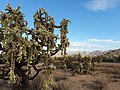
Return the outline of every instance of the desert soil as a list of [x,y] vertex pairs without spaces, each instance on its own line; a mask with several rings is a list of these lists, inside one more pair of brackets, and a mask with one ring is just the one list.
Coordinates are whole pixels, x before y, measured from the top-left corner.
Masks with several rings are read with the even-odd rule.
[[[49,90],[120,90],[120,63],[103,63],[97,64],[96,62],[95,71],[90,74],[84,75],[79,75],[73,71],[69,69],[70,70],[65,71],[60,69],[55,70],[52,75],[54,82],[53,88],[52,89],[50,88]],[[30,82],[31,84],[31,89],[34,90],[41,90],[41,88],[43,81],[44,77],[40,72],[39,76],[37,76],[34,80]],[[0,90],[14,90],[12,89],[8,86],[6,85],[4,81],[0,80]],[[21,89],[17,87],[15,90],[23,90]]]
[[120,90],[120,63],[99,63],[101,64],[96,64],[96,67],[94,72],[90,75],[91,74],[87,75],[78,75],[77,73],[73,73],[73,72],[69,70],[65,72],[62,70],[58,70],[54,71],[53,75],[54,79],[57,83],[59,87],[60,88],[56,90]]

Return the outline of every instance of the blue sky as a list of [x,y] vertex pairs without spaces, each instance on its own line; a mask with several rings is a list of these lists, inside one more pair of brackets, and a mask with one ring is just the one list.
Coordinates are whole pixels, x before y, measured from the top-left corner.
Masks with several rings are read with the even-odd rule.
[[[22,5],[21,10],[24,14],[25,16],[25,18],[28,22],[29,27],[32,28],[33,26],[33,15],[38,8],[41,7],[46,9],[47,12],[48,10],[49,15],[54,17],[56,25],[59,25],[60,21],[61,23],[62,18],[65,18],[71,20],[71,22],[69,25],[69,32],[68,36],[71,44],[68,50],[73,51],[81,51],[88,50],[86,51],[100,50],[104,50],[115,49],[120,48],[120,0],[0,0],[0,10],[4,10],[8,2],[9,3],[10,3],[12,7],[16,8],[18,5]],[[56,31],[56,35],[58,32],[59,31]]]

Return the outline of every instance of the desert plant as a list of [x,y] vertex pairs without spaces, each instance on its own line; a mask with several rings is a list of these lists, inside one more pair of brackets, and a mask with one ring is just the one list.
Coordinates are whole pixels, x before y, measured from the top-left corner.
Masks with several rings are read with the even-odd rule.
[[[1,68],[0,70],[2,78],[6,78],[4,77],[7,76],[11,83],[15,83],[18,81],[20,81],[21,82],[23,86],[28,86],[28,81],[34,79],[39,73],[42,69],[38,69],[36,66],[37,63],[43,62],[44,72],[45,70],[46,78],[47,78],[44,83],[44,88],[46,89],[49,87],[50,79],[51,81],[50,74],[54,68],[53,61],[53,60],[51,57],[61,50],[61,55],[62,53],[65,57],[66,55],[66,49],[69,45],[69,42],[67,37],[68,29],[68,24],[69,20],[63,19],[60,24],[60,26],[56,26],[54,21],[53,17],[49,16],[46,10],[42,8],[39,8],[34,15],[34,28],[30,29],[31,28],[28,28],[27,22],[24,18],[24,16],[22,12],[20,10],[20,6],[15,10],[8,4],[5,10],[7,11],[5,12],[0,11],[0,47],[3,51],[0,55],[0,61],[2,62],[3,66],[1,64]],[[60,36],[59,38],[57,34],[56,36],[54,33],[55,28],[61,29],[60,30]],[[36,72],[36,74],[32,76],[31,75],[31,68],[33,68]],[[57,40],[60,38],[60,44],[57,44]],[[2,68],[6,68],[6,72],[5,69]]]
[[67,68],[72,70],[73,71],[77,72],[79,74],[88,74],[94,71],[95,63],[94,64],[95,60],[95,57],[90,56],[86,56],[82,57],[80,53],[79,54],[75,54],[67,57],[68,59],[67,63],[66,61]]

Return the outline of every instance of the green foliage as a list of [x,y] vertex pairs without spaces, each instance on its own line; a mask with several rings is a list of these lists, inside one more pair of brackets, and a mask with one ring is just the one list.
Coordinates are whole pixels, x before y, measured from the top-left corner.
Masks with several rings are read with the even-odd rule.
[[[69,42],[67,37],[68,29],[68,24],[69,20],[63,19],[60,24],[60,26],[56,26],[54,22],[54,19],[50,16],[48,14],[46,10],[42,8],[39,8],[34,15],[34,28],[32,29],[28,28],[27,23],[27,22],[24,18],[24,16],[22,12],[20,10],[20,6],[15,10],[8,4],[5,10],[7,11],[5,12],[0,11],[0,42],[2,46],[3,51],[0,55],[1,55],[1,61],[4,62],[4,65],[8,65],[9,66],[9,70],[8,74],[10,81],[15,84],[18,78],[16,77],[22,78],[22,80],[24,83],[26,79],[27,80],[35,78],[39,73],[41,69],[38,69],[35,65],[41,62],[43,62],[46,75],[47,78],[52,71],[54,67],[55,68],[52,62],[53,61],[51,57],[52,56],[56,54],[57,52],[61,50],[62,54],[66,55],[66,49],[69,45]],[[59,38],[57,34],[56,36],[54,33],[55,28],[61,29],[60,30],[60,36]],[[30,76],[31,66],[36,72],[36,74],[32,77],[28,77]],[[57,44],[57,40],[60,38],[60,44]],[[31,39],[28,38],[30,34],[31,38]],[[50,80],[49,78],[46,80]],[[24,38],[23,36],[24,34]]]

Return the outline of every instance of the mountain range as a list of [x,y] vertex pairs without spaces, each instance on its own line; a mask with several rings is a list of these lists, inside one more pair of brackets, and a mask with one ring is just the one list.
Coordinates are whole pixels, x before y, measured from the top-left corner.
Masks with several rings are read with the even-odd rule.
[[113,50],[105,50],[107,51],[96,50],[91,52],[89,51],[68,51],[68,55],[71,55],[80,53],[82,57],[83,56],[87,56],[86,55],[92,56],[105,55],[109,55],[110,57],[110,55],[114,56],[112,55],[116,56],[120,55],[120,49],[117,49]]

